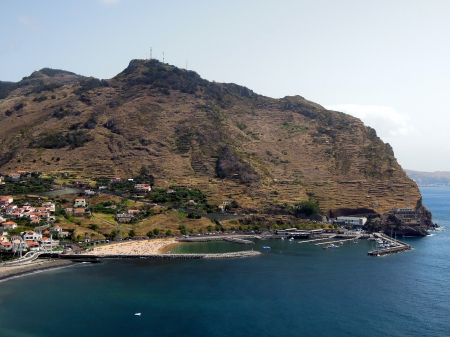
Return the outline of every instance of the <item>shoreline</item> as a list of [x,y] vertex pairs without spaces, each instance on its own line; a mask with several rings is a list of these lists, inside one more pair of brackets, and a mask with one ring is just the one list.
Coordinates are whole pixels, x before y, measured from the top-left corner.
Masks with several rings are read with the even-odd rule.
[[14,266],[8,267],[4,266],[0,266],[0,282],[2,282],[15,278],[28,275],[33,274],[40,272],[68,267],[75,263],[70,260],[39,260],[34,263],[18,266]]
[[169,249],[175,245],[180,243],[174,239],[176,238],[169,238],[167,239],[152,239],[137,241],[128,241],[119,243],[109,244],[104,245],[90,249],[82,254],[85,255],[94,255],[100,257],[103,255],[146,255],[163,254]]

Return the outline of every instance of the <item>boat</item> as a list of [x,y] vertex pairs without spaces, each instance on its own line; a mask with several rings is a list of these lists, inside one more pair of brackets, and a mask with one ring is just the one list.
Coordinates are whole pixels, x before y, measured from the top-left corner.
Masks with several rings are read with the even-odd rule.
[[339,246],[332,244],[331,244],[327,247],[330,248],[334,248],[332,249],[336,248],[339,248]]
[[270,246],[263,246],[263,249],[270,249]]
[[141,316],[141,313],[135,313],[135,316]]
[[291,241],[295,239],[292,237],[288,240]]
[[340,241],[339,244],[343,245],[345,243],[342,241]]
[[358,241],[354,241],[353,244],[358,244]]
[[281,237],[281,240],[284,240],[284,237]]

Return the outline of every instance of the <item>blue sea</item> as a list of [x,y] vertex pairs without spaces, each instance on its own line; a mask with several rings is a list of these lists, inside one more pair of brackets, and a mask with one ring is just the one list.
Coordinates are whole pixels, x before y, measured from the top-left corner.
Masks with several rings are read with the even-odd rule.
[[172,249],[181,252],[216,252],[255,249],[263,251],[263,246],[271,246],[271,250],[256,258],[225,260],[154,261],[150,260],[111,260],[98,264],[83,264],[13,279],[0,283],[0,336],[187,336],[450,336],[450,231],[444,230],[450,227],[450,188],[421,188],[424,204],[433,212],[433,221],[445,228],[425,238],[403,239],[416,248],[409,252],[381,257],[367,257],[372,243],[360,239],[358,244],[347,243],[335,250],[324,250],[314,245],[281,240],[256,241],[253,247],[224,242],[189,244]]

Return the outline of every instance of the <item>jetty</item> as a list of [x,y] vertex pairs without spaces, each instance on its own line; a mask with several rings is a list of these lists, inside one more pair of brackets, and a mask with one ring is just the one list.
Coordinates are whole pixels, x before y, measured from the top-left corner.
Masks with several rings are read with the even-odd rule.
[[339,243],[349,241],[354,241],[358,239],[357,235],[356,237],[355,235],[354,237],[346,239],[342,239],[335,241],[331,241],[316,243],[315,245],[317,246],[329,244]]
[[79,254],[60,256],[61,258],[66,259],[76,260],[81,259],[145,259],[168,260],[182,260],[205,259],[231,259],[251,257],[262,255],[262,253],[258,251],[242,251],[240,252],[218,253],[192,254],[135,254],[131,255],[123,254],[101,254],[93,255]]
[[[242,236],[212,236],[208,237],[192,237],[178,238],[177,241],[182,242],[205,242],[220,241],[224,241],[242,244],[254,244],[254,242],[249,240],[243,239]],[[246,238],[249,238],[247,235]],[[253,236],[250,238],[254,238]]]
[[321,241],[333,239],[336,236],[332,235],[334,236],[330,236],[325,238],[315,239],[299,241],[298,243],[300,244],[305,243],[311,243]]
[[389,254],[398,253],[408,251],[413,249],[413,247],[405,243],[390,237],[382,233],[374,233],[374,237],[375,237],[389,243],[391,247],[385,248],[377,249],[369,251],[368,254],[370,256],[383,256]]

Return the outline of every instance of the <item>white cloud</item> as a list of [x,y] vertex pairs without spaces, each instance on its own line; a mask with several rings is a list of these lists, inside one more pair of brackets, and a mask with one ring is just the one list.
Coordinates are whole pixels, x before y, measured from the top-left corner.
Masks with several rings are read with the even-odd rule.
[[121,0],[97,0],[101,3],[109,5],[110,4],[116,4]]
[[41,26],[38,23],[38,22],[24,15],[19,17],[18,20],[21,24],[33,32],[38,32],[41,30]]
[[368,106],[353,104],[341,104],[339,105],[334,105],[326,106],[327,109],[331,110],[344,112],[360,119],[367,125],[375,129],[381,138],[390,138],[410,135],[416,131],[412,123],[412,119],[408,114],[400,113],[391,107],[385,106],[378,106],[372,105]]

